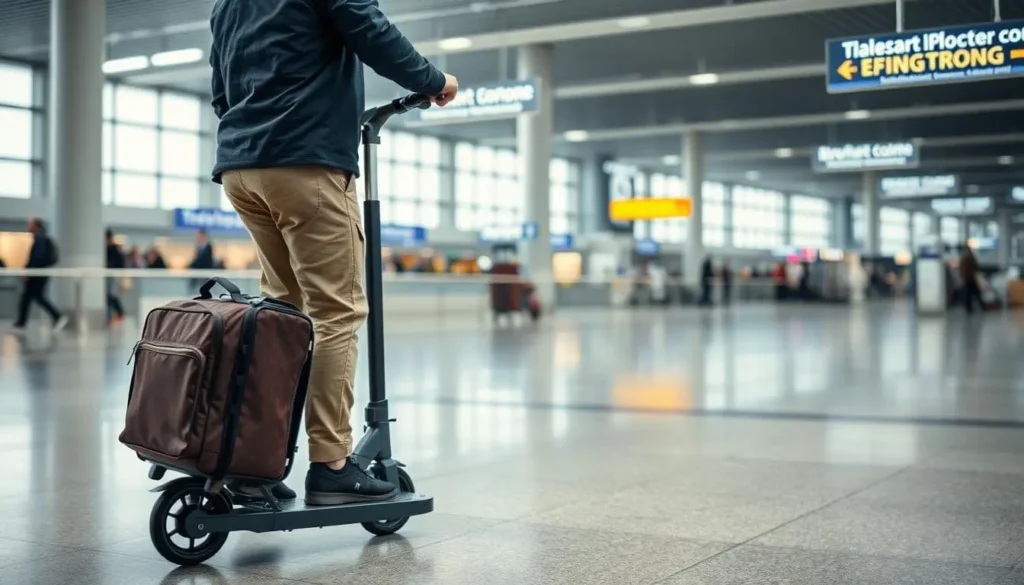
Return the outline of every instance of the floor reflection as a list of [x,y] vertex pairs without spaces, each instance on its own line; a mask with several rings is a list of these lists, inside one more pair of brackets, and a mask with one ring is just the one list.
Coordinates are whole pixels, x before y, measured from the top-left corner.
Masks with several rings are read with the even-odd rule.
[[[440,562],[432,545],[480,531],[534,563],[534,546],[517,538],[582,539],[576,529],[601,530],[601,521],[575,518],[576,512],[598,518],[607,503],[609,525],[626,522],[632,497],[687,497],[650,529],[652,534],[731,542],[809,513],[801,501],[772,500],[772,514],[762,514],[742,496],[753,486],[787,481],[774,467],[786,465],[789,473],[826,482],[812,491],[814,498],[844,497],[890,476],[893,466],[931,465],[1015,473],[1024,467],[1024,366],[1015,355],[1024,335],[1024,319],[1000,316],[920,318],[898,305],[851,309],[839,307],[739,307],[724,311],[567,312],[547,319],[537,327],[503,328],[447,322],[432,328],[396,323],[387,329],[388,384],[396,417],[394,452],[413,472],[419,488],[436,493],[437,512],[415,522],[399,537],[369,541],[359,530],[306,531],[303,535],[238,535],[208,569],[172,571],[155,556],[147,536],[146,518],[153,499],[143,465],[116,441],[123,423],[133,331],[81,340],[40,335],[0,341],[0,464],[6,478],[0,486],[0,568],[30,566],[38,581],[50,569],[36,554],[56,559],[71,551],[97,551],[146,561],[130,570],[146,583],[237,583],[241,574],[298,581],[348,579],[355,567],[400,563],[417,569],[370,573],[387,583],[457,582],[455,561]],[[67,557],[87,583],[106,581],[117,557]],[[538,531],[518,526],[487,533],[507,521],[560,526]],[[359,403],[367,396],[364,366],[356,384]],[[36,553],[15,544],[27,541],[38,544]],[[682,527],[688,517],[710,525]],[[835,492],[831,472],[845,478]],[[736,460],[772,463],[737,467]],[[290,482],[301,489],[301,472]]]

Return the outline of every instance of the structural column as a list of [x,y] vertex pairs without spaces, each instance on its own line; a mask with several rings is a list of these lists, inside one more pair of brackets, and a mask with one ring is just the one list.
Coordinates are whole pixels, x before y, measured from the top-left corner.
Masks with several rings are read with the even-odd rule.
[[880,252],[880,240],[879,236],[880,224],[880,212],[877,177],[873,171],[863,173],[862,198],[864,230],[863,254],[867,256],[878,256]]
[[221,186],[209,179],[216,162],[216,154],[217,146],[216,135],[219,123],[212,105],[204,103],[201,113],[200,123],[203,136],[201,140],[200,161],[200,171],[204,180],[200,191],[199,208],[221,208],[222,194]]
[[518,48],[518,78],[522,80],[533,78],[539,79],[538,111],[532,114],[519,116],[517,120],[517,143],[520,162],[520,177],[525,199],[525,219],[537,223],[537,238],[523,243],[522,262],[536,286],[536,291],[543,306],[553,307],[555,298],[550,240],[550,184],[549,167],[551,158],[553,127],[552,47],[548,45],[531,45]]
[[997,247],[997,260],[999,268],[1004,270],[1009,267],[1011,260],[1011,250],[1013,233],[1012,218],[1009,212],[1003,211],[998,218]]
[[[104,228],[101,183],[103,65],[106,16],[106,0],[52,0],[51,25],[49,136],[50,155],[48,162],[50,197],[54,207],[51,233],[61,250],[60,268],[104,268]],[[76,325],[83,326],[87,317],[102,317],[105,305],[104,283],[101,278],[83,279],[81,287],[74,287],[74,294],[64,293],[62,300],[74,302]]]
[[705,254],[703,244],[702,188],[703,184],[703,154],[700,134],[692,130],[684,135],[682,143],[683,151],[683,165],[682,172],[686,185],[686,195],[692,200],[692,213],[689,219],[689,229],[684,257],[684,281],[687,286],[697,290],[701,280],[701,266]]
[[844,198],[836,202],[833,208],[833,235],[831,239],[831,244],[835,247],[846,250],[851,247],[850,212],[850,201],[848,197]]

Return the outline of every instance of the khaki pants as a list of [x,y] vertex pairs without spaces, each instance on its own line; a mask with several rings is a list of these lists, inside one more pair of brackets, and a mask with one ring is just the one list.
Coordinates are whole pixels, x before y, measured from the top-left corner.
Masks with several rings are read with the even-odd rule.
[[350,413],[354,402],[353,385],[357,353],[357,331],[366,318],[367,304],[363,289],[364,234],[353,178],[350,174],[317,167],[294,167],[224,172],[222,179],[226,193],[254,240],[262,269],[261,290],[263,295],[276,297],[295,304],[310,316],[314,323],[316,340],[305,414],[311,462],[328,462],[345,459],[352,451]]

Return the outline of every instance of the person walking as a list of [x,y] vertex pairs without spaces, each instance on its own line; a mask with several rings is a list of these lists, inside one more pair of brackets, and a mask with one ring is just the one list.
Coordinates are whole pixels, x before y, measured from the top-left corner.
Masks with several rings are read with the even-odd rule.
[[714,281],[715,274],[711,257],[709,256],[703,260],[701,271],[701,288],[702,290],[699,304],[703,306],[709,306],[713,304],[712,298],[712,288]]
[[721,272],[722,301],[723,305],[728,305],[731,303],[731,299],[733,279],[733,273],[728,260],[724,260],[721,267],[720,274]]
[[[123,321],[124,317],[124,310],[119,297],[120,279],[112,276],[105,279],[106,283],[107,307],[110,320],[115,323]],[[106,268],[111,269],[124,269],[126,265],[126,259],[121,247],[116,241],[112,230],[106,229]]]
[[[26,276],[24,280],[24,286],[19,303],[17,320],[10,332],[16,335],[24,335],[32,302],[39,304],[50,317],[53,325],[53,332],[61,331],[68,324],[68,320],[62,313],[46,296],[46,290],[49,280],[48,276]],[[43,269],[53,267],[58,261],[58,249],[56,244],[46,232],[45,222],[38,218],[32,218],[28,221],[27,229],[33,236],[33,242],[26,265],[26,269]]]
[[981,289],[979,283],[979,274],[980,270],[979,265],[973,251],[969,245],[965,245],[959,263],[959,270],[963,286],[963,298],[965,310],[969,314],[973,313],[975,301],[983,309],[984,307],[981,296]]
[[[398,494],[398,487],[375,478],[350,458],[353,446],[351,420],[357,332],[368,312],[363,286],[364,236],[355,183],[359,170],[360,121],[365,107],[363,64],[409,91],[428,95],[441,107],[456,97],[459,81],[428,62],[384,15],[375,0],[217,0],[212,11],[212,106],[219,121],[214,181],[220,182],[256,245],[262,272],[260,292],[298,305],[313,319],[316,339],[305,414],[311,464],[306,476],[306,503],[313,506],[388,499]],[[296,493],[280,483],[273,487],[274,497],[292,500]],[[247,495],[259,494],[250,484],[231,486]]]

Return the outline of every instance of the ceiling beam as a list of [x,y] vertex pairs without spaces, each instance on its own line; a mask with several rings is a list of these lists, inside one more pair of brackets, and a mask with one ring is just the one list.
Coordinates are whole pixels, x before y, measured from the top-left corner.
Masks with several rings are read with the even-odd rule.
[[716,78],[713,84],[694,82],[694,75],[681,75],[650,78],[639,78],[587,83],[559,87],[555,87],[555,97],[564,100],[627,94],[654,92],[699,87],[703,87],[817,77],[823,77],[825,73],[825,64],[804,64],[761,69],[714,73]]
[[892,0],[766,0],[760,1],[703,8],[671,11],[543,26],[531,28],[466,36],[456,39],[442,39],[414,42],[418,51],[425,55],[433,55],[492,50],[534,44],[544,44],[682,28],[718,24],[848,8],[892,4]]
[[[1024,133],[1008,133],[966,136],[915,138],[905,139],[915,141],[920,147],[933,148],[973,146],[985,146],[1005,144],[1024,144]],[[780,157],[777,152],[781,149],[762,149],[752,150],[707,152],[705,159],[711,161],[741,161],[776,160],[783,161],[793,159],[809,158],[817,145],[807,146],[786,148],[791,152],[789,156]],[[647,165],[678,166],[679,154],[667,154],[663,156],[639,157],[629,157],[621,159],[624,163],[640,166]],[[997,162],[999,157],[986,157]],[[885,139],[890,141],[899,139]]]
[[1000,112],[1024,109],[1024,99],[1005,100],[871,110],[867,118],[850,118],[847,112],[835,112],[747,119],[738,119],[703,122],[660,125],[599,130],[576,130],[564,133],[560,138],[572,142],[584,142],[637,139],[685,134],[692,131],[708,133],[719,133],[847,123],[867,122]]

